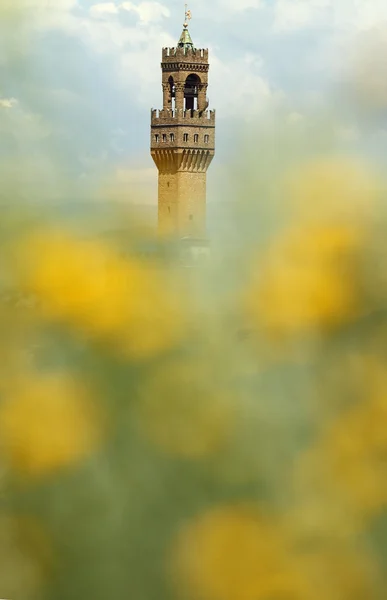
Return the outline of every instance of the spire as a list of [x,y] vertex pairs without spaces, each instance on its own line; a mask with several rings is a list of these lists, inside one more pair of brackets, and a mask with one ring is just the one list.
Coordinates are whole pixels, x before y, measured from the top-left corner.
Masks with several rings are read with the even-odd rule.
[[183,48],[194,48],[193,42],[185,23],[184,27],[186,28],[184,28],[178,43],[178,47]]
[[178,47],[186,49],[190,48],[193,49],[194,45],[192,39],[188,30],[188,21],[191,20],[192,16],[191,11],[187,9],[187,3],[185,6],[185,21],[183,26],[184,28],[178,43]]

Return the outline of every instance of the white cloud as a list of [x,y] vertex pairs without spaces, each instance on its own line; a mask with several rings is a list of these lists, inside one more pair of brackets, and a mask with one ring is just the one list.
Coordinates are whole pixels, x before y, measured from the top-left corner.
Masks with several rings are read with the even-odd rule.
[[242,12],[248,9],[257,9],[265,7],[262,0],[240,0],[236,3],[235,0],[222,0],[221,4],[223,8],[227,7],[227,9],[233,12]]
[[357,101],[359,101],[367,107],[373,109],[386,109],[387,105],[387,28],[382,28],[378,27],[365,32],[360,33],[355,39],[353,44],[347,50],[347,60],[345,72],[343,74],[345,78],[349,83],[353,91]]
[[304,121],[304,115],[298,112],[292,112],[287,115],[287,122],[291,124],[294,123],[298,123]]
[[15,98],[0,98],[0,108],[4,108],[9,109],[14,107],[18,102]]
[[347,142],[353,142],[357,141],[360,137],[360,133],[359,129],[355,125],[349,126],[344,126],[340,125],[342,126],[337,126],[335,132],[337,137],[340,141]]
[[234,18],[236,13],[240,14],[248,10],[253,10],[264,9],[268,0],[196,0],[191,5],[193,17],[194,21],[198,17],[205,20],[215,21],[215,23],[224,22],[228,22]]
[[104,17],[107,18],[111,15],[116,15],[123,11],[135,13],[141,22],[146,24],[150,23],[159,22],[162,18],[171,16],[168,8],[156,1],[145,1],[137,3],[128,1],[121,2],[123,3],[109,2],[105,2],[94,4],[90,7],[90,13],[94,16]]
[[69,10],[73,8],[77,5],[77,0],[1,0],[0,8],[0,12],[3,11],[5,12],[11,10],[16,12],[18,11],[22,11],[26,9],[40,9],[61,11],[64,10]]
[[276,32],[281,32],[314,27],[326,26],[334,30],[345,30],[350,31],[368,29],[383,21],[387,21],[387,0],[276,0],[274,8],[274,20],[273,27]]
[[104,3],[94,4],[90,9],[91,14],[94,16],[108,15],[112,15],[118,14],[119,10],[116,4],[112,2],[108,2]]
[[169,17],[170,13],[169,9],[165,6],[157,2],[151,2],[145,1],[138,4],[131,2],[125,2],[121,4],[121,8],[129,12],[133,12],[137,13],[141,22],[146,23],[158,22],[165,17]]
[[320,22],[326,19],[328,15],[328,10],[331,4],[332,0],[276,0],[274,11],[274,20],[273,27],[276,32],[288,31],[307,27],[317,22]]
[[[211,66],[210,89],[214,96],[214,102],[211,101],[211,106],[214,106],[222,117],[234,116],[243,119],[259,113],[271,103],[277,100],[276,93],[271,88],[268,82],[261,74],[262,61],[260,57],[247,54],[241,58],[228,61],[222,61],[213,53],[210,59]],[[236,78],[235,85],[230,85]]]
[[100,188],[101,197],[116,201],[121,201],[147,205],[153,204],[157,195],[157,168],[151,167],[129,168],[125,166],[120,166],[115,169],[105,174],[101,181]]
[[[0,135],[11,135],[18,143],[20,147],[31,142],[33,140],[38,143],[51,135],[52,129],[43,116],[24,110],[19,106],[11,111],[9,111],[5,114],[0,111]],[[16,101],[11,107],[6,99],[6,105],[2,108],[10,108],[16,105]]]
[[386,0],[342,0],[332,3],[333,26],[342,29],[366,30],[387,20],[387,4]]

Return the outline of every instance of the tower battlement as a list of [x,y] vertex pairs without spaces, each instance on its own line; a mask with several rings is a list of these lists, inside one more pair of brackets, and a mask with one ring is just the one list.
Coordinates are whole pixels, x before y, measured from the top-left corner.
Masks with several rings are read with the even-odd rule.
[[176,62],[176,60],[186,60],[200,64],[208,64],[209,53],[208,49],[199,49],[187,47],[175,47],[169,48],[167,47],[162,49],[162,62]]
[[167,123],[183,123],[187,125],[195,125],[199,124],[211,126],[215,124],[216,114],[216,110],[207,110],[202,113],[197,110],[190,111],[192,110],[177,109],[173,110],[169,109],[151,109],[151,126]]

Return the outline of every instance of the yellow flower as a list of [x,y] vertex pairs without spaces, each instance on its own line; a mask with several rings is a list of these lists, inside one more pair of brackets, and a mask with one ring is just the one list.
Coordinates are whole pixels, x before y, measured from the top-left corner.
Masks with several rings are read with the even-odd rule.
[[92,241],[82,241],[60,232],[48,231],[32,235],[22,243],[18,250],[22,270],[23,282],[38,298],[47,314],[55,318],[65,318],[94,332],[105,333],[114,330],[122,324],[122,316],[125,304],[126,272],[122,263],[104,247]]
[[188,590],[188,597],[204,600],[265,600],[269,598],[291,598],[297,600],[309,600],[313,595],[308,593],[307,585],[300,575],[282,531],[269,522],[254,507],[238,505],[215,508],[199,516],[180,531],[173,545],[171,561],[168,566],[170,570],[170,575],[178,596],[181,590]]
[[338,538],[334,538],[327,544],[316,548],[313,544],[309,544],[301,555],[296,555],[303,572],[304,576],[309,582],[310,588],[313,592],[310,597],[316,600],[324,600],[328,598],[334,600],[350,599],[367,600],[378,600],[380,596],[378,590],[381,582],[375,561],[365,548],[358,547],[354,540],[350,543],[342,541]]
[[141,387],[137,413],[140,428],[151,442],[170,454],[193,459],[201,458],[221,449],[228,440],[233,430],[236,415],[237,401],[224,382],[220,384],[216,372],[208,365],[191,361],[175,360],[161,365],[154,370],[145,384]]
[[60,232],[51,231],[37,234],[26,239],[19,249],[19,271],[23,284],[39,298],[45,313],[49,318],[64,321],[89,334],[102,337],[131,357],[139,358],[146,357],[179,343],[185,333],[186,322],[181,299],[163,273],[152,264],[135,258],[124,259],[116,254],[110,247],[92,240],[80,240]]
[[262,260],[262,264],[255,268],[244,300],[248,319],[254,325],[267,330],[271,334],[291,334],[303,332],[313,329],[330,328],[350,319],[359,311],[359,295],[353,270],[353,263],[361,239],[357,231],[343,227],[308,227],[286,231],[277,239]]
[[384,393],[357,407],[334,424],[327,435],[323,451],[331,468],[336,484],[348,498],[349,502],[366,515],[387,505],[387,470],[386,466],[387,446],[387,434],[385,425],[387,417],[387,387]]
[[0,529],[1,535],[0,554],[0,588],[3,598],[15,598],[34,599],[42,595],[43,587],[52,563],[52,553],[49,541],[38,523],[33,518],[18,515],[0,514]]
[[364,224],[364,219],[369,217],[377,199],[379,183],[375,175],[362,162],[345,157],[325,156],[300,164],[299,168],[290,172],[285,179],[283,192],[293,211],[297,221],[321,223],[327,224],[328,222],[347,225]]
[[0,405],[0,448],[12,467],[16,471],[29,476],[37,476],[47,474],[77,462],[82,459],[94,450],[99,440],[101,423],[94,405],[84,387],[72,379],[63,375],[52,374],[43,376],[32,375],[21,380],[11,382],[6,392],[6,398]]
[[338,526],[349,530],[348,525],[352,522],[352,530],[367,518],[387,505],[387,484],[386,471],[387,435],[385,425],[387,417],[387,380],[383,363],[373,362],[371,358],[364,356],[360,371],[345,388],[341,384],[336,390],[336,394],[352,394],[353,399],[349,408],[339,404],[340,413],[336,418],[330,410],[328,421],[314,445],[301,455],[295,471],[295,487],[301,490],[301,496],[313,492],[312,506],[321,508],[326,505],[326,515],[339,506],[342,514],[346,512],[347,522],[342,518]]
[[278,517],[275,523],[251,504],[215,507],[200,515],[180,530],[174,540],[168,559],[169,575],[178,597],[183,589],[187,591],[186,596],[195,600],[266,600],[270,598],[287,598],[297,600],[353,599],[376,600],[380,574],[370,555],[355,543],[330,535],[323,542],[305,537]]
[[173,284],[162,271],[151,265],[138,264],[134,261],[128,261],[128,300],[126,320],[120,333],[122,340],[122,348],[125,355],[139,359],[154,355],[164,350],[172,348],[180,343],[187,334],[190,306],[187,298]]

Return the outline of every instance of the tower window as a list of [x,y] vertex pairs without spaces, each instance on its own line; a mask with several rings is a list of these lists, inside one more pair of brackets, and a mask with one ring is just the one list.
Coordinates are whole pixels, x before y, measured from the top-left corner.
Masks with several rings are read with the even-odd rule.
[[197,143],[198,143],[199,139],[199,135],[197,134],[195,134],[194,137],[194,142]]
[[192,221],[193,220],[193,216],[191,213],[189,216],[189,220]]
[[162,135],[162,140],[163,142],[167,142],[167,135],[165,134]]
[[175,135],[176,134],[172,133],[170,135],[170,141],[173,142],[175,141]]
[[184,95],[185,109],[191,111],[195,110],[197,107],[198,96],[199,90],[199,86],[201,83],[200,77],[195,74],[190,74],[187,78],[185,83],[184,90]]
[[160,138],[159,134],[155,134],[155,142],[158,143],[160,139]]
[[169,86],[169,95],[170,97],[169,102],[173,111],[175,108],[176,89],[173,77],[171,75],[168,80]]
[[208,144],[209,142],[209,136],[207,133],[204,137],[204,143]]
[[184,142],[188,142],[189,138],[189,137],[188,133],[185,133],[183,137]]
[[168,206],[168,213],[172,212],[171,211],[170,206]]

